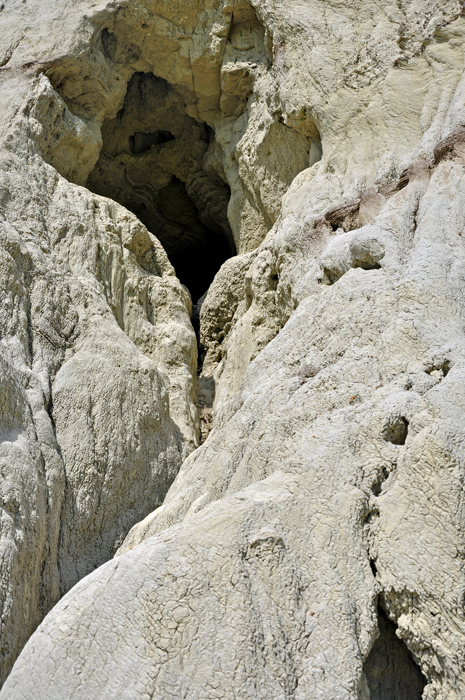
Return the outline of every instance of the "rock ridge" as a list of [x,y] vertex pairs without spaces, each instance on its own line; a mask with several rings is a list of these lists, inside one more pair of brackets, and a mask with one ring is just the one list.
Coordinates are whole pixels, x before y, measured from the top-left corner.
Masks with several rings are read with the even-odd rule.
[[463,526],[465,330],[464,14],[462,2],[429,0],[341,3],[336,0],[218,0],[78,2],[8,0],[0,4],[0,115],[5,128],[0,137],[0,410],[1,700],[224,698],[380,700],[459,700],[465,694]]

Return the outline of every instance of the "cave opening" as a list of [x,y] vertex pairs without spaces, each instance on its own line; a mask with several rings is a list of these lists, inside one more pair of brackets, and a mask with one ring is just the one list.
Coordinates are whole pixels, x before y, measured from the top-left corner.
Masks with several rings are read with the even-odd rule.
[[150,73],[136,72],[129,81],[123,107],[113,119],[106,120],[102,127],[103,143],[99,159],[87,182],[89,190],[113,199],[132,211],[161,242],[180,280],[189,290],[194,303],[207,291],[217,271],[228,258],[237,253],[227,214],[230,190],[212,155],[215,149],[214,132],[208,125],[199,122],[187,114],[183,96],[165,80]]
[[[159,209],[164,219],[181,227],[179,243],[168,255],[179,279],[190,291],[193,301],[197,301],[208,289],[216,273],[224,262],[235,253],[227,237],[207,226],[202,222],[198,211],[188,194],[185,183],[173,176],[168,186],[159,191],[158,198]],[[196,235],[192,236],[193,231]]]
[[363,666],[363,673],[362,688],[360,696],[360,700],[421,700],[426,683],[424,676],[404,642],[396,634],[397,627],[387,616],[382,607],[378,605],[378,620],[379,634]]

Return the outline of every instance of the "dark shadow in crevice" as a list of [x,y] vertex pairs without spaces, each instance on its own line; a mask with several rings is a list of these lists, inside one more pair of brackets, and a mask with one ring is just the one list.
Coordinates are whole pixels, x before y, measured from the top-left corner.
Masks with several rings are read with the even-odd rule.
[[395,445],[404,445],[408,434],[409,423],[406,417],[398,416],[389,421],[383,429],[383,436],[385,440]]
[[421,700],[426,684],[426,680],[405,644],[396,634],[396,625],[390,621],[382,607],[378,605],[378,619],[379,635],[363,666],[365,688],[360,696],[367,700]]
[[355,263],[354,266],[355,270],[357,268],[365,270],[379,270],[381,269],[381,265],[377,262],[371,261],[363,261],[365,262]]
[[[184,183],[173,177],[169,185],[158,192],[158,205],[160,213],[164,219],[179,228],[179,245],[170,253],[169,257],[179,279],[190,291],[193,301],[196,302],[208,289],[220,267],[225,261],[235,253],[225,235],[221,235],[207,227],[201,222],[199,212],[189,197]],[[159,235],[160,239],[163,244],[163,236]]]
[[101,33],[101,38],[103,53],[107,59],[112,60],[116,54],[117,48],[117,38],[114,33],[110,32],[108,28],[104,28]]
[[326,212],[324,219],[334,232],[341,228],[346,232],[359,228],[361,224],[359,220],[360,200],[354,200],[333,208]]
[[340,273],[340,271],[331,269],[328,267],[323,266],[322,269],[323,274],[323,278],[321,282],[330,286],[334,284],[342,277],[344,273]]
[[171,257],[171,261],[180,280],[189,290],[194,301],[199,300],[208,289],[221,266],[232,255],[227,241],[206,230],[206,241],[204,245],[197,246],[193,251],[187,254],[181,254]]
[[432,365],[425,370],[427,374],[431,375],[433,372],[439,374],[439,377],[442,373],[442,378],[445,378],[449,372],[451,368],[451,364],[449,360],[446,359],[441,362],[436,363]]
[[155,132],[149,133],[136,132],[129,137],[130,152],[134,154],[138,154],[146,152],[153,146],[158,146],[173,140],[175,139],[172,133],[166,130],[156,130]]
[[374,496],[378,497],[381,493],[383,485],[389,477],[389,472],[387,468],[383,467],[378,477],[372,486],[372,492]]

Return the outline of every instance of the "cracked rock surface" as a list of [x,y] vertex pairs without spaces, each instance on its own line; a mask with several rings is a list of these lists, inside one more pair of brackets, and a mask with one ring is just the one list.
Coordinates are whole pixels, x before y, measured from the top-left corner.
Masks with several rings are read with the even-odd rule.
[[[5,128],[0,137],[0,305],[1,622],[2,700],[211,699],[342,700],[461,700],[465,695],[464,526],[465,430],[465,18],[461,2],[429,0],[344,3],[333,0],[218,0],[79,2],[0,2],[0,116]],[[168,257],[208,235],[224,238],[233,252],[194,308]],[[200,366],[192,320],[199,325]]]

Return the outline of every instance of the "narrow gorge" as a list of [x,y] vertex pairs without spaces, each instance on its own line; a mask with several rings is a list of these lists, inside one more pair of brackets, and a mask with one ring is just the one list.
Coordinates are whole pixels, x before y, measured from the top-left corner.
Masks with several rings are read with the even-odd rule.
[[465,688],[465,378],[465,5],[459,0],[77,0],[5,0],[0,3],[0,602],[0,700],[463,700]]

